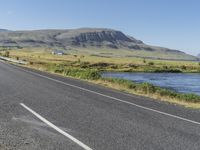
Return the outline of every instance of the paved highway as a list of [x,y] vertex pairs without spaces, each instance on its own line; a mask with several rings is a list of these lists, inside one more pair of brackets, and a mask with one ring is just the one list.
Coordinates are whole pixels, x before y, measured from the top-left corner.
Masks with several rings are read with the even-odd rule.
[[2,62],[0,62],[0,150],[8,149],[25,150],[89,150],[183,150],[200,150],[200,111],[196,110],[188,109],[179,106],[157,101],[147,98],[131,95],[78,80],[56,76],[41,72],[22,68]]

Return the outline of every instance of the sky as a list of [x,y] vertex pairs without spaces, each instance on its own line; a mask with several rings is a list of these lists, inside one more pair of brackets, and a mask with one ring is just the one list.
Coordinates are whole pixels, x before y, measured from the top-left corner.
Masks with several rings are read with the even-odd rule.
[[50,29],[66,29],[87,27],[110,28],[123,31],[126,34],[130,35],[151,45],[166,47],[183,51],[190,54],[197,55],[200,51],[200,0],[1,0],[0,3],[1,8],[0,11],[0,28],[14,30],[19,30]]

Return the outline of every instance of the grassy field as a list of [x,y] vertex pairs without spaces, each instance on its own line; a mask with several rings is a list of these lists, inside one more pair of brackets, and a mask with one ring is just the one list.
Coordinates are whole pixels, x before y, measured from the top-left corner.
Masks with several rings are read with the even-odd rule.
[[[20,50],[15,50],[9,51],[9,56],[16,59],[25,60],[30,63],[26,66],[33,68],[65,76],[82,79],[87,81],[106,86],[131,93],[145,96],[160,100],[166,101],[183,105],[187,107],[200,108],[200,96],[192,94],[183,94],[172,91],[155,86],[151,84],[147,83],[140,84],[125,80],[102,78],[100,72],[103,71],[111,71],[142,72],[200,72],[200,65],[198,62],[180,61],[173,61],[145,59],[132,57],[108,57],[96,55],[92,55],[87,53],[78,53],[69,50],[67,54],[62,56],[52,55],[50,49],[22,49]],[[5,51],[0,54],[4,55]],[[105,55],[107,53],[102,53]]]
[[42,67],[45,64],[62,64],[66,66],[72,67],[76,67],[94,69],[98,69],[101,71],[112,71],[135,72],[182,72],[195,73],[200,72],[200,65],[198,62],[184,61],[178,61],[160,60],[146,59],[142,58],[118,56],[111,57],[109,52],[105,53],[106,52],[101,52],[102,55],[89,54],[85,52],[68,51],[67,55],[59,56],[52,55],[50,49],[24,49],[22,50],[14,50],[10,51],[10,57],[17,58],[24,60],[26,60],[32,64]]
[[138,58],[161,59],[165,59],[165,60],[169,58],[175,60],[180,60],[182,59],[187,60],[191,60],[192,57],[189,55],[180,54],[175,52],[176,53],[168,52],[158,51],[154,51],[136,50],[121,49],[117,49],[99,48],[77,48],[77,54],[81,54],[79,53],[86,54],[95,55],[109,57],[125,57],[125,58],[129,57],[134,58],[132,57]]

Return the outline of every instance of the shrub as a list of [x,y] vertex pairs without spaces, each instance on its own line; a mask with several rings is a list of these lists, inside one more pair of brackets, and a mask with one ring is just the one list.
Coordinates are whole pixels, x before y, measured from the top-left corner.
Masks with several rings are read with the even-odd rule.
[[4,55],[4,57],[9,57],[10,53],[9,51],[6,51]]
[[118,69],[118,65],[113,65],[109,68],[115,69]]
[[81,69],[69,68],[64,70],[64,75],[69,76],[76,77],[82,79],[87,79],[96,80],[100,78],[101,77],[100,73],[96,70],[88,69]]
[[163,66],[163,69],[168,69],[168,66]]
[[156,73],[181,73],[182,71],[178,69],[157,69],[153,71]]
[[184,101],[198,103],[196,102],[200,102],[200,96],[193,94],[179,94],[178,97],[179,99]]
[[183,66],[182,64],[181,69],[186,70],[187,68],[184,64]]
[[154,64],[154,62],[149,62],[148,65],[153,66]]
[[90,67],[101,67],[99,68],[107,67],[111,65],[113,65],[108,63],[103,62],[99,62],[99,63],[90,64]]
[[138,68],[138,65],[132,64],[127,65],[132,68],[136,68],[134,69]]
[[89,64],[91,63],[88,62],[81,62],[80,64],[80,68],[89,68]]
[[140,83],[142,84],[138,84],[137,90],[144,92],[146,94],[150,94],[155,93],[156,89],[155,86],[149,83]]

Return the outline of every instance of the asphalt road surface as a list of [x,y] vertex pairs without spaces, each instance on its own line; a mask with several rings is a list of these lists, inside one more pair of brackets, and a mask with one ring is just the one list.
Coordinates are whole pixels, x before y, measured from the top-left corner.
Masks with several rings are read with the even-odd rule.
[[178,106],[142,97],[131,95],[89,83],[73,79],[60,77],[37,71],[26,69],[2,62],[0,62],[0,150],[14,149],[19,150],[103,150],[200,150],[200,111],[196,110],[188,109]]

